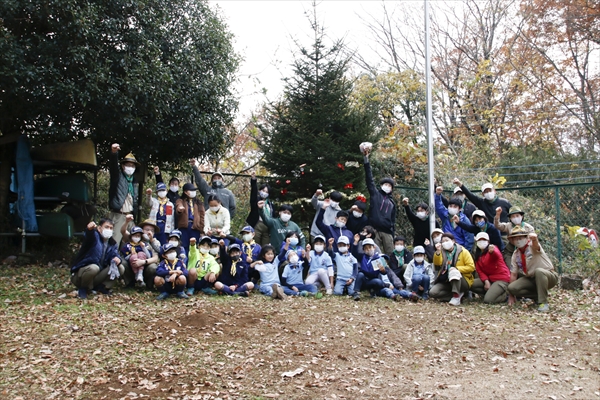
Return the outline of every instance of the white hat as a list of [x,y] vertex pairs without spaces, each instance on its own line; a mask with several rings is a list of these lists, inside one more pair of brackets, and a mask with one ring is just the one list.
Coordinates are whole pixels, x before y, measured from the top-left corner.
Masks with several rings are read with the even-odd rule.
[[492,183],[485,183],[481,188],[481,192],[483,192],[487,189],[492,189],[493,191],[494,187]]
[[444,231],[440,230],[442,229],[436,228],[431,232],[431,236],[432,238],[434,233],[444,234]]
[[489,241],[489,237],[488,233],[484,232],[479,232],[475,237],[475,241],[477,241],[481,239],[485,239],[485,240]]
[[349,240],[345,235],[344,237],[343,235],[339,237],[337,241],[338,245],[340,243],[343,243],[349,245]]
[[375,242],[370,238],[367,238],[363,240],[362,245],[363,247],[367,245],[371,245],[375,246]]
[[413,254],[425,254],[425,251],[423,246],[416,246],[413,251]]
[[476,216],[482,217],[487,219],[486,215],[485,214],[482,210],[474,210],[472,214],[472,218],[474,218]]
[[454,189],[454,192],[452,193],[456,194],[458,192],[462,192],[462,190],[460,186],[456,186]]

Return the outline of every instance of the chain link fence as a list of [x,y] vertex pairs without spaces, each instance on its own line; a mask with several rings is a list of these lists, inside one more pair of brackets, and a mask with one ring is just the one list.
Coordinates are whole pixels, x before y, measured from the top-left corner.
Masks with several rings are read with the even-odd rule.
[[[600,259],[592,249],[586,249],[581,246],[581,239],[569,234],[568,227],[578,226],[600,231],[600,182],[584,183],[497,189],[498,195],[507,199],[514,206],[520,207],[525,213],[525,221],[533,225],[538,234],[543,247],[560,271],[570,272],[579,271],[584,267],[583,262],[595,273],[600,267]],[[399,187],[395,189],[398,195],[397,199],[408,197],[413,210],[419,202],[429,203],[427,188],[419,188]],[[411,241],[413,234],[412,226],[408,220],[401,206],[397,221],[397,232]],[[453,191],[445,191],[444,195],[451,196]]]

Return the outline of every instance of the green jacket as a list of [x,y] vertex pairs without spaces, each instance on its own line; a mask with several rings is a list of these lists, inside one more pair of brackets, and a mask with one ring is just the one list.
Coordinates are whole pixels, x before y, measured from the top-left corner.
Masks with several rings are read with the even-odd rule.
[[271,243],[275,249],[276,253],[280,252],[283,243],[288,232],[297,232],[299,239],[299,245],[304,248],[305,244],[305,237],[297,224],[292,221],[285,223],[279,218],[273,218],[267,215],[264,211],[264,209],[260,209],[259,212],[262,219],[266,226],[269,227]]
[[213,255],[209,254],[210,253],[204,254],[200,253],[197,246],[191,246],[189,251],[187,267],[188,271],[194,268],[197,268],[198,279],[202,279],[206,275],[211,272],[219,275],[221,270],[220,266],[216,260]]

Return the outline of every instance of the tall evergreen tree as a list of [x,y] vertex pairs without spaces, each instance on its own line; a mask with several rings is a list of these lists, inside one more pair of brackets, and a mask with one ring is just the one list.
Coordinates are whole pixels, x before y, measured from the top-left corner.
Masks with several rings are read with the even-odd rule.
[[263,164],[267,169],[281,178],[275,188],[285,194],[284,200],[289,201],[297,197],[309,197],[320,187],[325,191],[334,189],[347,193],[363,191],[365,186],[363,169],[360,165],[362,158],[358,145],[364,141],[375,141],[374,115],[353,107],[351,99],[352,81],[345,77],[350,59],[343,51],[343,40],[338,40],[327,46],[323,27],[318,22],[315,10],[310,20],[315,39],[308,48],[297,43],[299,52],[293,64],[293,76],[286,78],[284,92],[280,100],[269,104],[264,124],[260,127],[262,131],[262,138],[259,145],[265,156]]

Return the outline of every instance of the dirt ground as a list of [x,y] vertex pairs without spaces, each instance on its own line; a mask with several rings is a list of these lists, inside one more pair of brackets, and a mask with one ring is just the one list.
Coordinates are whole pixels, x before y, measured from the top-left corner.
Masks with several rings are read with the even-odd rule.
[[118,289],[113,297],[97,296],[83,302],[75,298],[66,269],[31,267],[24,268],[0,267],[0,392],[6,399],[138,399],[143,398],[192,399],[455,399],[600,399],[600,289],[581,292],[551,291],[551,313],[539,314],[525,302],[515,307],[484,305],[475,300],[458,307],[431,301],[414,304],[366,297],[358,303],[344,297],[304,298],[276,301],[257,293],[248,298],[197,295],[188,301],[171,298],[164,302],[154,301],[155,293]]

